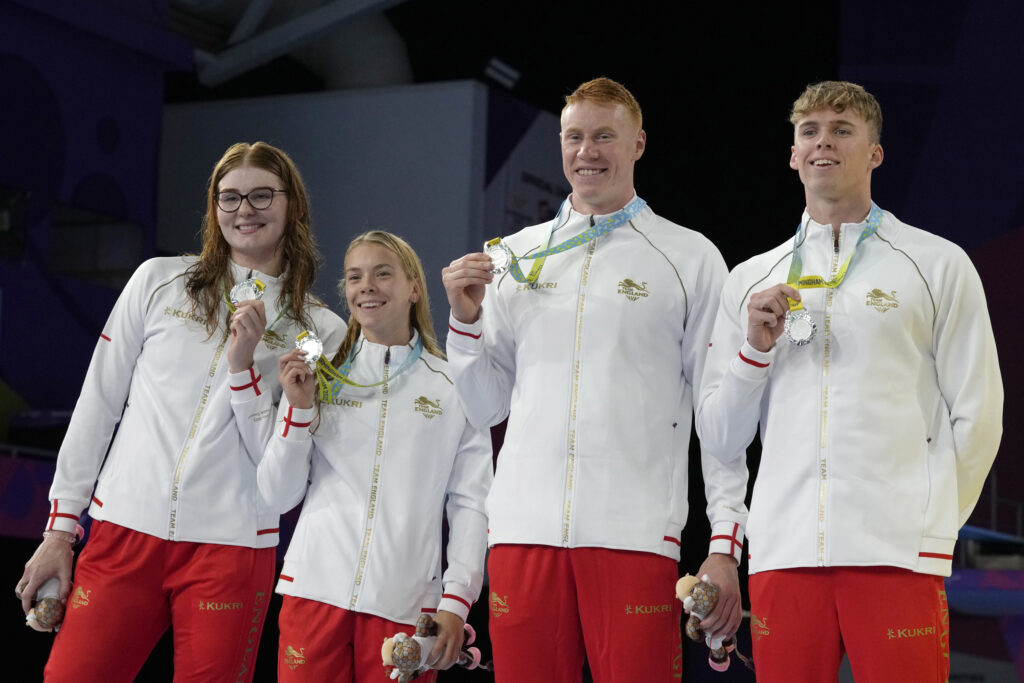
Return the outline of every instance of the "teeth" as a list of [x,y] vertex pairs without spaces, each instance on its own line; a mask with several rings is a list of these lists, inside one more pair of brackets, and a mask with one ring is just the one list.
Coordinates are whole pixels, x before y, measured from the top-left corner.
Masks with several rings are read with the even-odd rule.
[[581,175],[588,176],[596,175],[602,172],[601,170],[589,169],[582,169],[577,172]]
[[828,166],[835,165],[835,162],[828,160],[818,160],[814,162],[813,161],[813,165],[818,166]]
[[382,304],[378,302],[370,302],[366,303],[363,303],[358,306],[362,309],[374,309],[379,308]]

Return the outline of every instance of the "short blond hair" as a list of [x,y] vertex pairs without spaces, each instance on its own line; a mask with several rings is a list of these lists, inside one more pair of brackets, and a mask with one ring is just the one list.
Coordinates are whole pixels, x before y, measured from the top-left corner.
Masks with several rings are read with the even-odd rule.
[[793,105],[789,121],[794,125],[810,113],[828,108],[837,113],[850,109],[864,119],[869,126],[872,136],[872,142],[879,143],[882,129],[882,115],[880,106],[876,99],[860,85],[844,81],[823,81],[808,86]]
[[562,113],[571,105],[586,101],[591,101],[606,104],[622,104],[635,123],[638,130],[642,128],[642,112],[639,104],[630,91],[621,84],[606,77],[599,77],[579,85],[574,92],[566,97]]

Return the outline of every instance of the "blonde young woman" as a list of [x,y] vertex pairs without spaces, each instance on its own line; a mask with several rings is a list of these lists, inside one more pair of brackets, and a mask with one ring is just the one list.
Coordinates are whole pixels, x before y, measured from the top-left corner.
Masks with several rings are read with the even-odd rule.
[[[306,353],[297,349],[279,359],[280,380],[284,389],[276,432],[259,467],[259,489],[273,509],[283,512],[305,500],[276,591],[285,596],[281,612],[278,672],[280,681],[349,681],[384,680],[380,654],[381,641],[401,630],[410,634],[420,613],[431,613],[441,632],[428,661],[437,670],[452,666],[460,649],[464,621],[481,588],[486,539],[485,498],[493,475],[489,434],[469,426],[457,400],[446,360],[435,340],[422,266],[412,247],[395,235],[375,230],[356,237],[346,251],[344,280],[339,285],[351,315],[347,334],[324,373],[325,358],[316,374]],[[442,519],[446,510],[449,527],[446,570],[442,573]],[[327,392],[317,392],[317,373]]]
[[[195,256],[154,258],[139,266],[117,301],[98,342],[57,463],[44,541],[30,560],[15,590],[27,613],[38,588],[51,577],[59,577],[61,598],[71,598],[46,668],[47,681],[132,681],[162,633],[173,627],[175,680],[250,680],[274,574],[279,516],[261,500],[256,487],[256,468],[272,430],[273,404],[281,392],[273,366],[298,332],[309,327],[336,344],[344,323],[309,294],[318,257],[310,230],[307,194],[297,169],[285,152],[260,142],[231,145],[213,169],[208,188],[202,254]],[[72,548],[80,513],[88,505],[94,523],[71,582]]]

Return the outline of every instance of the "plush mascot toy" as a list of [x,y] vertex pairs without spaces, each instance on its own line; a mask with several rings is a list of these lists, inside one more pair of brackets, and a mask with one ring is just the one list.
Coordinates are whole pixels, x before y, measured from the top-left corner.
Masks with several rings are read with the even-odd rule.
[[[385,639],[381,652],[384,667],[393,667],[389,677],[401,683],[407,683],[430,669],[425,662],[435,644],[438,630],[437,625],[428,614],[420,614],[413,637],[401,632],[392,637]],[[467,669],[481,668],[491,670],[489,664],[481,665],[481,654],[478,648],[469,646],[475,641],[475,630],[466,623],[464,639],[456,664]]]
[[58,598],[59,588],[59,580],[55,577],[45,581],[36,594],[36,602],[27,615],[26,624],[35,630],[43,632],[48,632],[57,630],[63,619],[65,611],[65,603]]
[[[728,670],[730,663],[729,653],[735,651],[735,641],[733,637],[713,637],[702,630],[700,624],[701,620],[711,613],[717,604],[720,590],[710,582],[707,574],[698,579],[688,574],[678,580],[676,586],[676,596],[682,601],[685,612],[690,615],[685,628],[687,636],[695,642],[704,640],[710,649],[709,664],[712,669],[722,672]],[[752,662],[736,650],[736,654],[747,667],[753,669]]]
[[[58,631],[65,614],[65,601],[60,600],[58,596],[60,583],[58,577],[52,577],[42,584],[36,593],[34,606],[30,610],[26,619],[26,625],[37,631],[46,632]],[[76,543],[84,537],[85,533],[84,529],[79,523],[76,527]]]

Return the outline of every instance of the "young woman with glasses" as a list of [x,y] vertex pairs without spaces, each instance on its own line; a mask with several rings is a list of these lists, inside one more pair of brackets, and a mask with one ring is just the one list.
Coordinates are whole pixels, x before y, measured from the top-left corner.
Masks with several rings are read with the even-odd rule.
[[[233,144],[216,164],[209,182],[201,255],[155,258],[142,264],[125,287],[103,329],[58,459],[45,538],[27,565],[16,591],[27,613],[38,587],[55,575],[68,608],[45,670],[47,681],[131,681],[164,631],[173,627],[175,680],[250,680],[272,586],[279,516],[259,498],[255,472],[273,428],[274,405],[281,392],[276,370],[277,357],[293,346],[297,333],[309,328],[336,346],[344,332],[343,321],[311,295],[318,255],[311,233],[307,195],[297,168],[283,151],[261,142]],[[71,581],[72,549],[80,513],[87,505],[94,522]]]

